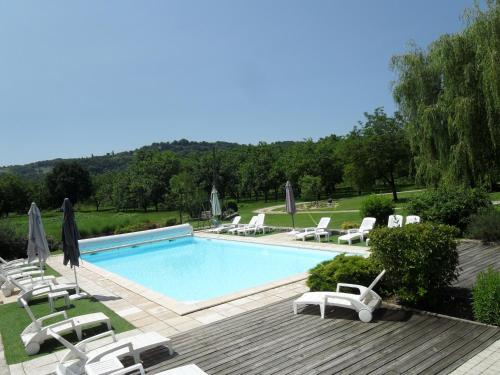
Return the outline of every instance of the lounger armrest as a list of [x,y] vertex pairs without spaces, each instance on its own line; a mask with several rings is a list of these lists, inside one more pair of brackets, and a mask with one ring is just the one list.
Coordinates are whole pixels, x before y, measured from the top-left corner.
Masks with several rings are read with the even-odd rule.
[[133,351],[133,346],[131,342],[127,342],[129,343],[125,343],[109,348],[106,350],[89,359],[88,363],[93,363],[98,361],[105,356],[114,352],[120,350],[124,348],[128,348],[128,353],[132,353]]
[[115,334],[113,330],[109,330],[100,334],[92,336],[79,342],[75,345],[75,347],[79,348],[90,342],[109,336],[112,336],[114,342],[116,342],[116,339]]
[[49,319],[62,315],[64,316],[64,319],[68,319],[67,312],[65,311],[62,311],[54,313],[38,318],[37,320],[40,324],[41,323],[46,320]]
[[132,366],[127,367],[123,369],[113,372],[110,374],[108,375],[123,375],[127,374],[132,371],[139,371],[141,375],[145,375],[145,372],[143,367],[141,363],[139,363]]
[[304,232],[308,233],[309,232],[314,232],[316,229],[316,227],[307,227],[309,228],[305,228],[304,231]]
[[351,228],[353,229],[348,229],[347,232],[348,234],[359,233],[359,229],[357,228]]
[[336,292],[340,292],[340,288],[345,287],[356,289],[358,289],[360,292],[361,295],[363,291],[363,289],[367,289],[363,286],[355,284],[343,283],[337,283],[337,287]]

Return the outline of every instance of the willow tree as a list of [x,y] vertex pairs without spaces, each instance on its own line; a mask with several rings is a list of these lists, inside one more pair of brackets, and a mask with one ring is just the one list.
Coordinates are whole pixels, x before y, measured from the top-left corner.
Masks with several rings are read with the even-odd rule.
[[491,187],[498,179],[500,168],[500,1],[491,0],[484,11],[477,7],[466,12],[465,17],[466,25],[464,31],[451,35],[444,35],[434,42],[425,50],[412,46],[408,53],[392,57],[392,67],[398,76],[394,86],[393,94],[407,125],[407,130],[413,153],[417,178],[424,183],[436,185],[441,182],[461,183],[472,186],[485,185]]

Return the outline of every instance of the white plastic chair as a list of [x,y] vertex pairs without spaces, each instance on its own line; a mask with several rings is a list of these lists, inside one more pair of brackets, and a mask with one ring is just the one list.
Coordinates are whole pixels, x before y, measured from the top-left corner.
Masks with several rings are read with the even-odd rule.
[[[167,347],[171,356],[173,353],[173,348],[170,340],[155,332],[145,333],[117,340],[114,331],[107,331],[101,334],[93,336],[74,345],[49,328],[48,332],[51,336],[56,339],[69,350],[63,357],[57,365],[56,370],[56,375],[79,375],[84,374],[84,370],[86,365],[115,357],[119,359],[125,356],[133,356],[135,364],[140,362],[140,354],[147,350],[162,346]],[[106,337],[112,337],[112,342],[98,347],[94,349],[89,349],[87,345],[97,340],[102,339]]]
[[[20,302],[32,321],[22,332],[20,335],[28,355],[33,355],[39,352],[41,344],[52,337],[48,334],[49,329],[58,334],[65,334],[72,331],[76,332],[78,339],[82,340],[82,329],[104,323],[107,325],[108,330],[112,330],[110,320],[104,313],[95,313],[82,315],[70,318],[68,318],[66,311],[61,311],[41,317],[37,319],[33,314],[27,303],[24,299],[20,298]],[[59,316],[63,316],[64,320],[47,326],[43,326],[45,321]]]
[[[298,305],[319,305],[320,308],[321,318],[324,318],[326,306],[334,306],[348,308],[356,311],[360,320],[364,322],[372,321],[373,311],[381,305],[381,297],[372,290],[385,273],[384,269],[374,280],[368,288],[357,284],[338,283],[336,292],[309,292],[304,294],[293,302],[294,314],[297,314]],[[341,287],[346,287],[360,290],[360,294],[344,293],[340,292]]]
[[302,232],[295,234],[295,239],[304,241],[308,238],[315,237],[318,235],[322,234],[324,235],[327,231],[328,226],[330,222],[330,217],[322,217],[316,227],[311,227],[307,228]]
[[417,224],[421,222],[421,220],[420,216],[414,215],[410,215],[406,217],[406,225],[411,224]]
[[207,232],[212,233],[221,233],[237,227],[241,219],[241,216],[236,216],[230,224],[222,224],[214,228],[207,230]]
[[392,228],[401,227],[403,226],[404,219],[402,215],[390,215],[388,219],[388,228]]
[[233,234],[237,234],[240,229],[242,229],[255,226],[255,224],[257,220],[257,216],[252,216],[248,224],[239,224],[234,228],[228,230],[228,233]]

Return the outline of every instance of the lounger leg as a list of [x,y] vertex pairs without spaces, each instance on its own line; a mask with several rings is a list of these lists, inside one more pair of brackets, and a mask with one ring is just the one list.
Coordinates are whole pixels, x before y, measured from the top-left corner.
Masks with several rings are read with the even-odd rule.
[[318,306],[320,306],[320,310],[321,318],[324,319],[325,315],[325,309],[326,307],[324,303],[323,303]]
[[294,315],[298,314],[297,313],[297,305],[294,301],[293,306],[293,307]]

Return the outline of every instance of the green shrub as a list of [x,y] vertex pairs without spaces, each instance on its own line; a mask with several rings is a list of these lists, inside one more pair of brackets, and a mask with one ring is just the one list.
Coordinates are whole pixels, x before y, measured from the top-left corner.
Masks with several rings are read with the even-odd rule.
[[369,285],[379,272],[370,258],[366,258],[359,256],[347,256],[344,254],[340,254],[333,259],[322,262],[310,270],[310,275],[307,281],[307,286],[313,291],[335,291],[338,282],[353,283],[351,284]]
[[341,229],[345,230],[354,228],[358,228],[359,226],[359,224],[350,221],[346,221],[341,224]]
[[27,239],[21,234],[12,226],[5,223],[0,223],[0,256],[8,260],[26,257]]
[[472,216],[469,224],[466,231],[467,237],[481,240],[484,242],[496,242],[500,241],[500,211],[493,209],[485,209],[476,214]]
[[466,229],[472,215],[477,213],[483,208],[491,206],[491,202],[486,192],[481,189],[475,189],[451,186],[444,186],[437,189],[428,190],[411,199],[408,205],[408,211],[413,214],[421,216],[424,221],[428,221],[455,226],[462,232]]
[[376,224],[379,226],[386,226],[388,222],[388,217],[394,214],[394,206],[392,201],[390,197],[379,195],[371,195],[363,200],[361,204],[361,213],[362,217],[372,217],[376,218]]
[[175,218],[170,218],[166,220],[165,226],[173,226],[177,224],[177,219]]
[[430,307],[434,304],[439,293],[443,288],[449,286],[457,277],[458,256],[456,239],[457,231],[454,227],[439,224],[424,223],[419,225],[408,225],[401,228],[377,228],[370,233],[370,242],[373,261],[387,271],[385,279],[392,293],[396,295],[404,303],[413,304],[429,302]]
[[231,210],[233,213],[238,211],[238,204],[236,200],[232,199],[225,200],[223,210],[226,211]]
[[500,326],[500,272],[494,270],[490,267],[487,271],[481,272],[478,276],[472,291],[473,301],[473,310],[475,319],[483,323]]
[[158,227],[156,223],[147,222],[143,222],[141,223],[137,223],[130,225],[122,227],[120,227],[115,230],[115,234],[120,234],[134,232],[155,229]]

